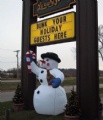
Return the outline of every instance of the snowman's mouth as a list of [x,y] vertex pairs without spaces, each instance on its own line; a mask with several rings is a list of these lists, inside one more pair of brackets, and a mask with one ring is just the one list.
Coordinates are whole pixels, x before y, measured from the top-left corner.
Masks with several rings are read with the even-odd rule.
[[44,60],[40,60],[41,63],[42,61],[42,64],[45,64],[45,61]]
[[49,62],[48,64],[47,62],[47,66],[50,66]]

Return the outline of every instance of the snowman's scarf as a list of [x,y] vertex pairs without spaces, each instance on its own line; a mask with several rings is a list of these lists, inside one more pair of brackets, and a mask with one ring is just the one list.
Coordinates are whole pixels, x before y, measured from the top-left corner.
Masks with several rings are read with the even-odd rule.
[[50,79],[51,80],[55,78],[51,73],[50,75],[50,71],[51,70],[47,69],[47,81],[49,86],[53,85],[50,83]]
[[[31,73],[31,64],[30,59],[36,59],[35,58],[36,56],[34,52],[30,50],[26,53],[25,57],[26,55],[26,59],[28,70],[28,72]],[[31,57],[32,57],[33,58],[31,58]]]

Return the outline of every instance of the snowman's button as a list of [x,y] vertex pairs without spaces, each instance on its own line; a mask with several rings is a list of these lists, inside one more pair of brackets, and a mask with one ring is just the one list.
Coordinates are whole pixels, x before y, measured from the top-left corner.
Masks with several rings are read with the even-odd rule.
[[40,80],[41,84],[43,81],[41,78]]
[[39,92],[41,91],[37,91],[37,94],[41,93]]
[[43,69],[41,72],[42,73],[44,73]]

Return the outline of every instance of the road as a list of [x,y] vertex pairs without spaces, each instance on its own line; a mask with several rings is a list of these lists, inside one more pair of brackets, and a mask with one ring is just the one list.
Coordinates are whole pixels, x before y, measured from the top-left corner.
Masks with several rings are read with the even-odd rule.
[[[7,91],[3,92],[5,91],[0,91],[0,102],[2,102],[11,101],[14,95],[15,91]],[[10,83],[15,82],[20,82],[20,80],[0,80],[1,83],[6,82],[12,82]]]
[[10,91],[2,92],[1,90],[0,95],[0,102],[12,101],[13,96],[14,96],[15,91]]
[[[2,102],[11,101],[14,95],[15,91],[1,91],[0,94],[0,102]],[[69,86],[64,86],[64,88],[66,92],[70,92],[73,88],[74,87],[74,90],[76,90],[76,86]],[[11,80],[10,82],[12,82]],[[20,80],[19,79],[19,81],[20,81]],[[5,82],[6,82],[6,81],[5,80]],[[8,81],[7,80],[7,82],[8,82]]]
[[[15,91],[7,91],[3,92],[5,91],[2,92],[1,90],[0,95],[0,102],[11,101],[14,95]],[[76,90],[76,86],[75,85],[73,86],[64,86],[64,88],[67,93],[71,91],[73,88],[74,86],[74,90]],[[100,95],[102,103],[103,103],[103,95]],[[98,87],[103,88],[103,84],[99,84],[101,85]]]
[[[0,102],[11,101],[14,95],[14,92],[16,91],[4,91],[6,92],[2,91],[4,92],[0,91]],[[70,86],[64,86],[64,88],[67,93],[71,91],[73,88],[74,86],[74,90],[76,90],[76,86],[74,85]],[[3,82],[20,82],[20,80],[0,80],[1,84]],[[103,84],[99,84],[99,88],[103,88]],[[103,103],[103,94],[101,98],[101,99]]]

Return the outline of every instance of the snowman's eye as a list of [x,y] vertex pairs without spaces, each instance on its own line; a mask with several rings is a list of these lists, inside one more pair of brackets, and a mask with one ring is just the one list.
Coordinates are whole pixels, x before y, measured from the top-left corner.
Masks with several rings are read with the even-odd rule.
[[49,61],[49,59],[46,59],[46,61]]

